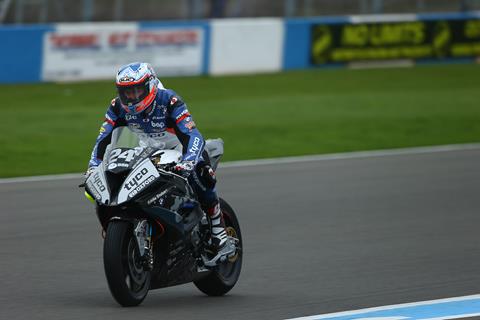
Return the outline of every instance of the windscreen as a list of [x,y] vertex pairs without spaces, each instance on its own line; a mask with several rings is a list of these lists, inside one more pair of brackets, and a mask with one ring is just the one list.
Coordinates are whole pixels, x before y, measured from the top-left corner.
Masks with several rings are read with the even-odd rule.
[[133,132],[127,127],[122,126],[114,129],[112,133],[112,137],[110,145],[110,149],[123,148],[134,148],[140,146],[140,140],[137,134]]
[[119,148],[124,148],[149,147],[155,149],[176,149],[181,148],[178,138],[173,134],[166,131],[157,133],[134,132],[128,126],[123,126],[114,129],[112,133],[112,139],[107,151]]

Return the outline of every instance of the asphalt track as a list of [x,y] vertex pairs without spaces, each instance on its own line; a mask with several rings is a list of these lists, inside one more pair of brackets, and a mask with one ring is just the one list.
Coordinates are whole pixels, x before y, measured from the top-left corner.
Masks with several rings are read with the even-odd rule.
[[480,149],[472,150],[282,164],[219,169],[220,192],[235,208],[240,218],[244,240],[244,268],[238,284],[228,296],[217,298],[206,297],[190,284],[151,292],[140,308],[120,308],[110,296],[103,271],[100,229],[90,203],[86,201],[77,186],[80,179],[0,184],[0,319],[268,319],[281,319],[377,306],[443,298],[480,293],[480,196]]

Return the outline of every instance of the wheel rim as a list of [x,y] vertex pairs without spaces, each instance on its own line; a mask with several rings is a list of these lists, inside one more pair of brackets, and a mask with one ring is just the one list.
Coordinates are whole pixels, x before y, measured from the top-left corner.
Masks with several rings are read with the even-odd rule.
[[[226,232],[229,237],[237,238],[237,234],[236,230],[232,227],[230,227],[230,226],[226,228]],[[234,263],[237,259],[239,255],[238,251],[237,251],[234,256],[229,258],[228,261],[232,263]]]

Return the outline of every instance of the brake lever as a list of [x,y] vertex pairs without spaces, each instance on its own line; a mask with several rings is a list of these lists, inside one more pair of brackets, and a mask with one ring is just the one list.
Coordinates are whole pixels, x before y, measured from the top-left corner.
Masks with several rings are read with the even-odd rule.
[[174,166],[175,168],[175,162],[170,162],[172,163],[165,164],[163,169],[165,171],[172,172],[170,173],[175,173]]
[[[160,172],[162,172],[168,175],[183,179],[183,180],[188,181],[187,178],[181,175],[180,175],[173,170],[170,170],[170,167],[168,170],[165,168],[158,168],[156,169]],[[174,163],[171,164],[173,164],[172,167],[173,169]]]

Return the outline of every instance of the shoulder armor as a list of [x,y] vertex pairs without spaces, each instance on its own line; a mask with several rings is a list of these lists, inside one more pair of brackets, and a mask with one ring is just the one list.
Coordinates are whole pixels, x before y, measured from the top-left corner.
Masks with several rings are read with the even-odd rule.
[[167,108],[170,113],[176,108],[184,104],[183,100],[178,96],[174,96],[170,97]]

